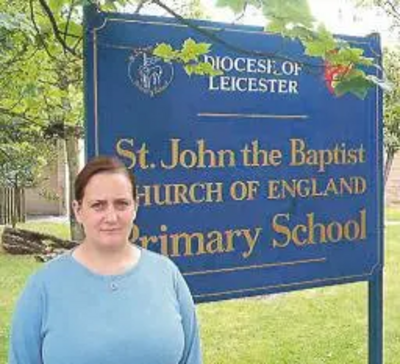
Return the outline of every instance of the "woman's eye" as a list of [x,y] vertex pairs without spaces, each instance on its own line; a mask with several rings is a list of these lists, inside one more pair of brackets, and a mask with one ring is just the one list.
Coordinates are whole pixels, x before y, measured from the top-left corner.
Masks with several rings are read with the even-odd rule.
[[91,206],[94,210],[98,211],[101,210],[104,206],[104,204],[100,203],[95,203]]
[[119,209],[124,209],[128,207],[130,205],[129,201],[117,201],[116,203],[116,207]]

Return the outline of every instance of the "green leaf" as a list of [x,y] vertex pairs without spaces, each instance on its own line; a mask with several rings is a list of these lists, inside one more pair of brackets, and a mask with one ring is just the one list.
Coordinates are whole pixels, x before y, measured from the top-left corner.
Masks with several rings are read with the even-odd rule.
[[104,11],[117,11],[117,3],[119,3],[115,0],[105,0],[104,3],[101,8]]
[[173,60],[177,57],[178,52],[173,49],[171,45],[164,43],[162,43],[157,45],[153,52],[154,55],[163,59],[164,61],[169,62]]
[[[70,20],[69,22],[65,21],[59,23],[59,29],[63,32],[66,30],[68,34],[67,35],[67,41],[68,39],[68,35],[78,36],[76,37],[82,36],[82,33],[83,29],[81,25],[77,23],[73,22],[70,18]],[[76,41],[76,39],[71,37],[72,41]],[[67,30],[66,27],[67,25],[68,25]]]
[[24,88],[22,94],[25,96],[23,97],[28,97],[35,96],[37,93],[37,89],[38,91],[37,85],[34,83],[28,83]]
[[286,32],[286,24],[283,20],[277,19],[271,19],[271,20],[268,25],[267,24],[266,30],[272,33],[277,33],[275,34],[281,33],[281,34]]
[[200,62],[199,63],[193,64],[188,64],[184,66],[186,73],[190,76],[193,74],[204,76],[216,76],[221,75],[224,73],[220,70],[215,70],[210,62]]
[[197,61],[200,56],[208,53],[211,45],[208,43],[198,43],[193,40],[194,39],[188,38],[184,43],[181,51],[179,57],[184,63],[187,63],[191,61]]
[[188,65],[184,65],[184,69],[186,73],[190,76],[194,73],[195,73],[195,65],[189,64]]
[[300,25],[301,26],[294,26],[293,28],[285,30],[284,34],[292,39],[298,39],[303,42],[311,40],[315,38],[315,33],[309,29],[305,27]]
[[334,45],[321,41],[317,40],[314,40],[310,41],[306,41],[302,43],[305,47],[305,54],[311,57],[320,57],[324,58],[326,54],[333,50],[334,49]]
[[361,99],[365,99],[369,91],[373,85],[372,81],[368,79],[364,72],[357,70],[355,70],[350,72],[349,76],[344,78],[336,83],[334,87],[335,93],[336,95],[341,96],[347,93],[351,93],[355,95]]
[[64,6],[65,6],[65,0],[49,0],[48,4],[52,12],[56,14],[59,14]]
[[303,44],[305,47],[305,54],[312,57],[320,57],[325,58],[329,54],[335,54],[334,50],[337,48],[337,42],[329,32],[325,28],[321,27],[314,33],[314,37],[310,37],[310,40],[303,40]]

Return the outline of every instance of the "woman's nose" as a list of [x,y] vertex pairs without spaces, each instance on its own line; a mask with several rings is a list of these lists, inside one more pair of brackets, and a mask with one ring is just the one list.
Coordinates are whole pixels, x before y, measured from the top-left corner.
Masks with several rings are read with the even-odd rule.
[[108,208],[106,212],[105,218],[107,222],[115,222],[117,219],[117,214],[115,208],[112,206]]

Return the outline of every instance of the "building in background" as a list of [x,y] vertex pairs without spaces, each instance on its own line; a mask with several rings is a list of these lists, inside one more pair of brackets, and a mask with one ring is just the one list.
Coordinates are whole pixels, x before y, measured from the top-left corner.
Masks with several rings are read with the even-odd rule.
[[66,203],[67,199],[67,167],[63,150],[63,143],[59,140],[57,143],[57,155],[45,168],[43,175],[44,177],[37,187],[25,189],[25,211],[28,216],[41,215],[53,215],[57,216],[67,214],[68,210]]
[[[25,211],[28,216],[64,216],[69,215],[70,207],[68,203],[69,199],[68,169],[66,159],[64,141],[57,141],[57,154],[53,161],[46,166],[43,174],[44,176],[39,185],[34,188],[27,188],[25,191]],[[84,163],[84,144],[82,139],[80,146],[80,152],[79,159],[80,167],[82,167]]]
[[393,162],[392,166],[386,186],[385,191],[385,202],[387,206],[400,206],[400,153],[397,153]]

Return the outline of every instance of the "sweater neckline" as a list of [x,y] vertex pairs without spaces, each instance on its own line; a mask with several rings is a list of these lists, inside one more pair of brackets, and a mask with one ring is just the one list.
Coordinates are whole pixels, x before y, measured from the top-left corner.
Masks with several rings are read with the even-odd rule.
[[141,247],[136,245],[134,246],[139,249],[140,255],[138,261],[134,265],[123,272],[119,274],[103,274],[97,273],[92,270],[85,265],[80,262],[73,256],[73,252],[74,252],[76,248],[69,251],[68,257],[72,264],[82,271],[86,274],[96,279],[107,281],[114,281],[122,279],[137,273],[142,267],[145,254],[144,255],[145,250]]

